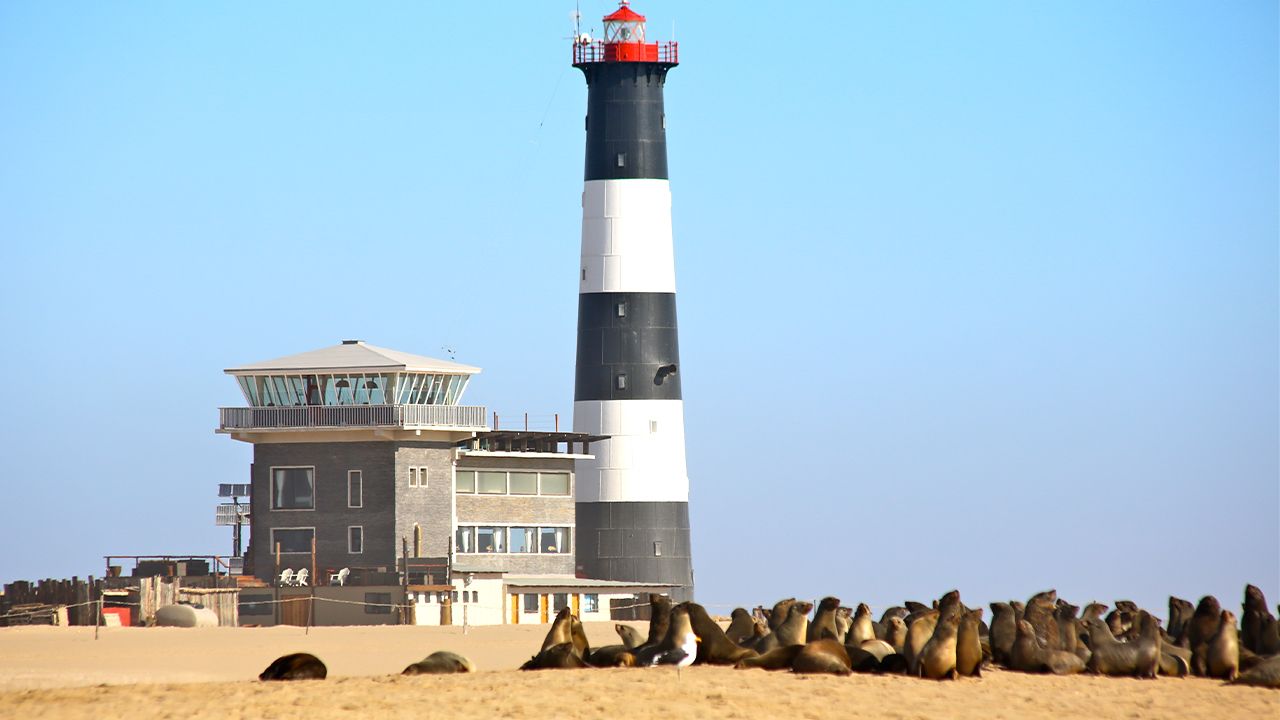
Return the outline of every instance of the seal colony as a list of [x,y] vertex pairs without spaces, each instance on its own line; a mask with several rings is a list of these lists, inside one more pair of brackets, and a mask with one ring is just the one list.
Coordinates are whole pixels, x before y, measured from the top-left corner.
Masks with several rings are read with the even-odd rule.
[[[934,680],[980,677],[984,669],[994,667],[1031,674],[1089,674],[1150,679],[1194,675],[1254,686],[1280,688],[1280,623],[1270,611],[1261,590],[1249,584],[1239,618],[1210,595],[1196,603],[1170,596],[1167,629],[1154,613],[1126,600],[1115,601],[1114,608],[1094,601],[1081,608],[1058,597],[1054,589],[1037,593],[1025,601],[991,602],[991,625],[984,622],[984,608],[968,608],[954,589],[928,604],[912,601],[890,608],[876,621],[865,603],[852,610],[832,595],[813,603],[786,597],[769,608],[735,609],[726,628],[712,618],[703,606],[691,601],[673,605],[665,595],[649,595],[649,633],[642,635],[629,625],[615,624],[621,643],[592,648],[578,618],[567,607],[559,610],[540,647],[520,669],[529,670],[708,665],[843,676],[858,673],[894,674]],[[296,653],[276,659],[259,677],[263,680],[325,679],[324,663],[311,654]],[[439,650],[403,669],[403,675],[476,672],[467,657]]]

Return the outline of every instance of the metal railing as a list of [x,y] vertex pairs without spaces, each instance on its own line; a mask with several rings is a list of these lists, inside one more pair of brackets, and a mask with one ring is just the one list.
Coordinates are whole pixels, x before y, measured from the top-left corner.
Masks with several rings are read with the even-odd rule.
[[220,408],[220,430],[283,429],[367,427],[487,429],[486,407],[481,406],[428,405],[395,405],[316,406],[249,407]]
[[[678,43],[671,41],[651,43],[606,43],[599,40],[585,43],[577,42],[573,43],[573,64],[580,64],[611,61],[642,61],[678,64]],[[618,46],[629,46],[620,50]]]

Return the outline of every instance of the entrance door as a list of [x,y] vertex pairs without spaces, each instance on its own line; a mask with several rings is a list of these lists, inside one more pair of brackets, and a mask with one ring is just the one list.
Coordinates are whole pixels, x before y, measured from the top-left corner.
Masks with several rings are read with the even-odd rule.
[[539,594],[540,622],[544,624],[548,623],[548,595],[544,594]]
[[570,595],[571,602],[572,612],[575,617],[580,617],[579,609],[580,607],[580,595],[576,593]]
[[520,604],[520,594],[509,593],[508,598],[510,605],[510,610],[511,624],[519,624]]

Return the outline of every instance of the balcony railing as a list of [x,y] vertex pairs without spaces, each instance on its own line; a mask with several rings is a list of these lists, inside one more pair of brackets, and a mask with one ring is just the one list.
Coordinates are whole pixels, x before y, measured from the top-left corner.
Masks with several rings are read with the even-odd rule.
[[599,40],[585,43],[574,42],[573,47],[573,65],[603,62],[655,62],[673,65],[678,64],[678,44],[673,41],[667,41],[652,43],[606,43]]
[[220,431],[251,430],[288,430],[318,428],[363,428],[378,427],[482,430],[487,428],[485,406],[423,405],[398,405],[313,406],[247,407],[220,408]]

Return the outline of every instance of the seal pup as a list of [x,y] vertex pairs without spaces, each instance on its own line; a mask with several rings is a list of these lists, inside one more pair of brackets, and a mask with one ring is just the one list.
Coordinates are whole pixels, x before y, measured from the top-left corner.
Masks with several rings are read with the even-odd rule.
[[884,639],[885,642],[894,647],[896,653],[900,654],[904,652],[907,636],[907,627],[903,619],[899,617],[891,617],[886,624],[886,633]]
[[1145,611],[1139,611],[1135,624],[1140,628],[1138,637],[1128,642],[1122,642],[1116,639],[1105,621],[1090,619],[1090,646],[1091,654],[1086,664],[1086,670],[1095,674],[1118,676],[1132,676],[1140,678],[1155,678],[1161,659],[1159,628],[1153,617]]
[[1209,640],[1205,663],[1209,677],[1232,681],[1238,676],[1240,664],[1240,652],[1238,632],[1235,623],[1236,619],[1233,613],[1223,610],[1221,616],[1218,632]]
[[838,640],[835,622],[835,615],[840,606],[839,598],[828,596],[822,599],[819,603],[814,617],[809,623],[806,634],[806,642],[822,639],[829,639]]
[[956,646],[956,673],[962,676],[980,676],[984,656],[980,634],[980,625],[983,613],[981,607],[965,612],[961,617],[957,631]]
[[696,664],[732,665],[742,658],[757,654],[755,650],[745,648],[733,642],[700,604],[690,601],[678,605],[677,609],[683,607],[693,631],[698,636],[698,644],[696,650]]
[[1271,688],[1280,688],[1280,654],[1264,660],[1249,670],[1240,674],[1233,682],[1237,684]]
[[937,680],[956,678],[957,638],[960,616],[957,611],[949,611],[944,615],[940,609],[940,615],[934,632],[929,640],[920,651],[916,664],[916,674],[920,677]]
[[1262,640],[1264,632],[1268,625],[1275,620],[1267,606],[1264,594],[1258,587],[1248,584],[1245,588],[1242,609],[1240,637],[1240,643],[1242,647],[1254,653],[1264,653]]
[[[850,634],[846,641],[846,645],[855,645],[859,646],[866,641],[877,639],[871,616],[871,611],[868,605],[860,602],[854,615],[850,630]],[[886,628],[886,637],[888,634],[888,628]]]
[[295,653],[279,657],[268,666],[258,677],[260,681],[283,681],[317,679],[325,679],[327,675],[327,669],[324,663],[315,656],[307,653]]
[[853,609],[842,605],[836,612],[834,620],[836,628],[837,639],[842,643],[847,642],[848,636],[852,623]]
[[1010,655],[1010,668],[1021,672],[1034,673],[1075,674],[1084,670],[1084,662],[1074,654],[1041,646],[1032,625],[1025,619],[1017,622],[1017,636]]
[[990,625],[989,638],[993,662],[1008,666],[1010,656],[1017,634],[1017,620],[1012,607],[1009,603],[999,602],[991,602],[990,606],[992,613],[992,620]]
[[418,662],[407,666],[401,674],[406,675],[465,673],[476,672],[473,664],[468,658],[449,651],[437,651]]
[[729,640],[735,643],[739,643],[755,636],[756,625],[754,620],[749,612],[743,608],[739,607],[732,610],[730,625],[724,631]]
[[619,636],[625,646],[629,649],[633,649],[640,646],[644,643],[644,637],[632,626],[619,623],[615,625],[615,631]]
[[600,647],[592,650],[584,659],[590,666],[603,668],[612,667],[636,667],[636,659],[632,650],[621,644],[614,644]]

